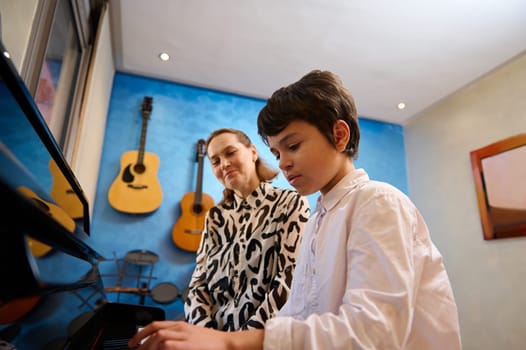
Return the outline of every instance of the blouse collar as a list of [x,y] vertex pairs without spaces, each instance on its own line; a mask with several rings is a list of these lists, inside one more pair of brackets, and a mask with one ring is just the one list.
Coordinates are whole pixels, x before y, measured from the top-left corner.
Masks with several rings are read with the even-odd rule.
[[233,207],[239,210],[242,209],[248,209],[257,208],[262,202],[273,186],[269,182],[262,181],[251,193],[248,197],[244,198],[240,197],[239,195],[234,192],[234,200]]

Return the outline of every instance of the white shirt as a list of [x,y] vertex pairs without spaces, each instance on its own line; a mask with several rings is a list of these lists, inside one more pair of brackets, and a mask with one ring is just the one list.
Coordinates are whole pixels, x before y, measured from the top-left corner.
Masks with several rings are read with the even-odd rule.
[[442,257],[430,239],[428,229],[419,212],[407,196],[389,184],[369,180],[364,169],[357,169],[348,174],[327,194],[319,197],[317,207],[310,219],[305,231],[288,301],[275,318],[269,320],[265,326],[264,349],[381,349],[450,350],[461,349],[457,308]]

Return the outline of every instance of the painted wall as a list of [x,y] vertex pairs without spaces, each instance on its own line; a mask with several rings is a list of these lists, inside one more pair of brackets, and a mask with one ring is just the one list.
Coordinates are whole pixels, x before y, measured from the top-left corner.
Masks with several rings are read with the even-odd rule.
[[106,120],[108,112],[115,68],[111,45],[111,38],[108,5],[103,7],[88,69],[84,94],[84,104],[82,105],[79,118],[75,122],[76,130],[71,137],[75,137],[74,147],[71,153],[70,165],[84,191],[90,206],[90,214],[92,215],[102,151],[102,147],[105,133]]
[[526,54],[477,81],[421,114],[404,127],[409,187],[411,196],[427,220],[433,239],[443,254],[452,283],[459,310],[464,350],[524,349],[526,345],[526,319],[523,314],[526,309],[526,254],[526,238],[511,238],[484,242],[479,215],[470,161],[469,152],[497,141],[526,131]]

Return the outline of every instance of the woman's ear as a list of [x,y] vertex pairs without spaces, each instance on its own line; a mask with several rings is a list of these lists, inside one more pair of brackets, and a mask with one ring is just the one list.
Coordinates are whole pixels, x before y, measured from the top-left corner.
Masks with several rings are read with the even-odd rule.
[[350,130],[348,124],[344,121],[340,119],[335,122],[333,128],[335,147],[338,152],[344,152],[349,141],[350,137]]
[[253,156],[252,158],[253,160],[254,163],[258,158],[258,152],[256,147],[252,143],[251,148],[251,149]]

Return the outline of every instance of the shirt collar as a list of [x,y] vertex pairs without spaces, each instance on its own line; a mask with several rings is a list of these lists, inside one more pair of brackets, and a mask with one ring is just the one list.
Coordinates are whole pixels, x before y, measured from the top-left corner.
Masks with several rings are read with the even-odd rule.
[[361,169],[355,169],[350,172],[341,179],[329,192],[324,195],[322,194],[318,197],[315,211],[325,212],[334,208],[337,204],[343,197],[347,193],[357,187],[359,184],[369,180],[368,174],[364,171],[366,170],[359,168]]

